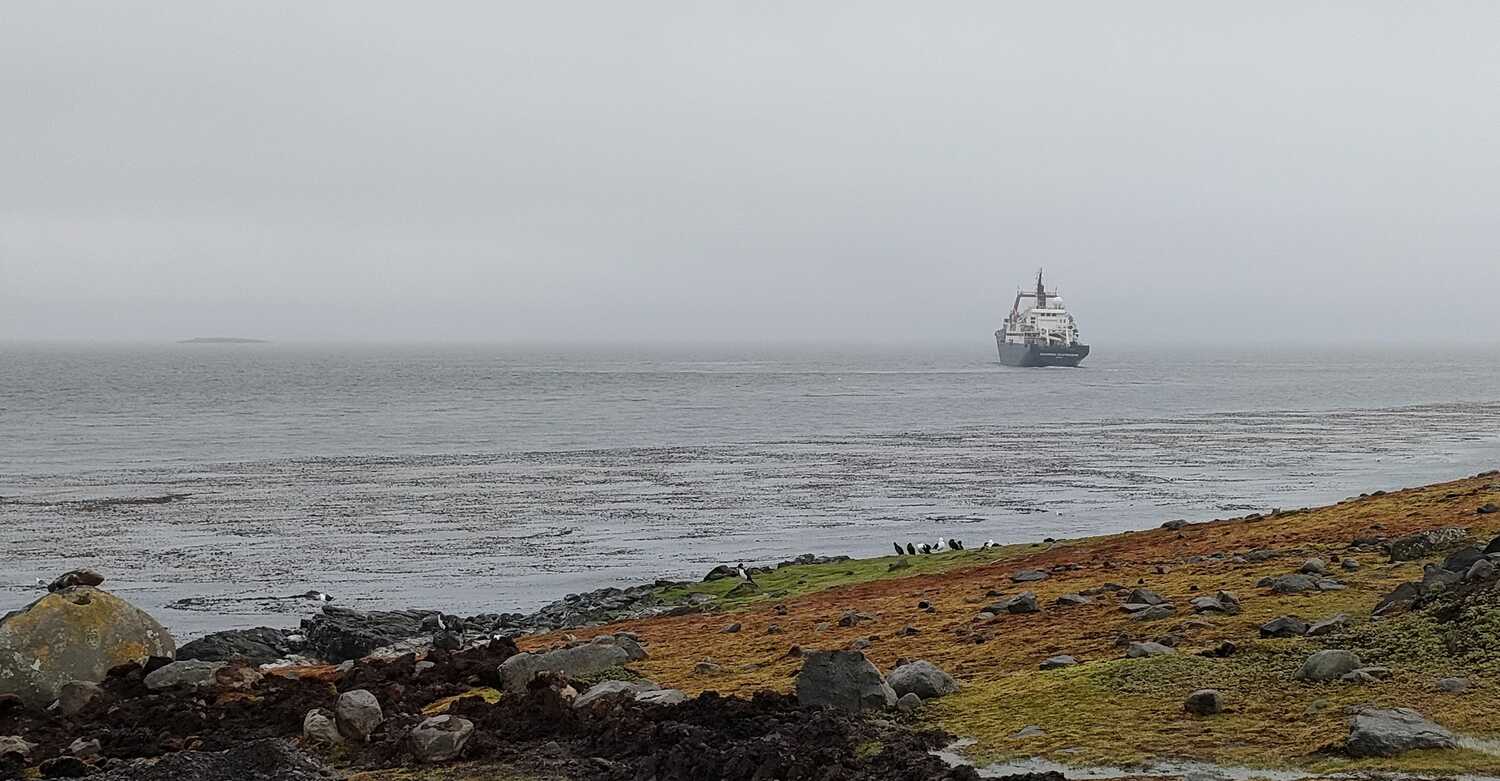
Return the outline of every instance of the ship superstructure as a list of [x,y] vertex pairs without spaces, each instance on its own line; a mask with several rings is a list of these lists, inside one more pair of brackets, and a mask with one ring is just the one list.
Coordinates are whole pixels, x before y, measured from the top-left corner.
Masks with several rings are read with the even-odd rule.
[[1081,342],[1076,322],[1056,291],[1048,291],[1044,288],[1042,271],[1038,270],[1035,291],[1018,291],[1003,328],[995,332],[1000,362],[1010,366],[1077,366],[1089,353],[1089,346]]

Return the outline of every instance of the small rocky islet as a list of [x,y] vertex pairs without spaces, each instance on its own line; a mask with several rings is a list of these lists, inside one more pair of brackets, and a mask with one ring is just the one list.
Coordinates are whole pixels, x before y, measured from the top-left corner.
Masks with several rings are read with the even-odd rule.
[[[1327,773],[1381,771],[1426,776],[1500,773],[1500,758],[1483,748],[1500,733],[1492,698],[1500,676],[1500,475],[1490,472],[1441,485],[1362,495],[1328,507],[1263,513],[1102,537],[871,559],[806,556],[765,568],[718,567],[699,583],[669,582],[571,595],[534,613],[459,617],[432,610],[363,611],[327,604],[294,629],[257,628],[218,633],[180,645],[150,616],[109,592],[104,577],[87,569],[64,574],[41,599],[0,619],[0,779],[85,777],[107,781],[170,779],[349,779],[364,781],[488,779],[977,779],[980,767],[1034,756],[1070,766],[1130,766],[1170,760]],[[953,764],[936,753],[960,739],[966,764]]]

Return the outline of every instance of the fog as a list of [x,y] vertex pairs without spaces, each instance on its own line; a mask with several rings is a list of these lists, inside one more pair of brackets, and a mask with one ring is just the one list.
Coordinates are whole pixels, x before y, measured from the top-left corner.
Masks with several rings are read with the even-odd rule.
[[534,342],[735,341],[988,342],[1018,288],[1044,266],[1092,342],[1489,342],[1500,338],[1500,48],[1493,43],[1500,12],[1493,3],[715,3],[73,2],[7,3],[0,29],[0,339],[168,339],[210,334],[295,339],[447,339]]

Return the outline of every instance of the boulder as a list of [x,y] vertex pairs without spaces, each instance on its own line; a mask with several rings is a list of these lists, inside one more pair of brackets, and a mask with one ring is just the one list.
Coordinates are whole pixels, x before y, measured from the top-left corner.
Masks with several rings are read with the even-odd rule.
[[1310,629],[1308,623],[1298,617],[1282,615],[1259,626],[1259,635],[1264,638],[1282,638],[1306,635]]
[[704,576],[703,581],[708,582],[728,578],[738,578],[738,568],[728,565],[717,565]]
[[1186,520],[1180,519],[1165,521],[1160,528],[1176,531],[1186,527],[1190,523]]
[[1350,718],[1350,732],[1345,744],[1346,753],[1356,757],[1393,757],[1413,750],[1457,748],[1458,742],[1453,733],[1430,721],[1417,712],[1406,708],[1388,709],[1364,709]]
[[1036,569],[1023,569],[1011,575],[1010,578],[1013,582],[1021,583],[1026,582],[1034,582],[1044,580],[1049,577],[1048,573],[1044,571]]
[[1175,613],[1175,607],[1170,604],[1155,604],[1147,607],[1134,613],[1132,617],[1136,620],[1143,621],[1152,621],[1172,617]]
[[1060,595],[1056,600],[1055,605],[1066,607],[1087,605],[1092,603],[1092,599],[1081,594],[1073,593]]
[[1489,581],[1495,579],[1497,573],[1497,569],[1495,564],[1486,558],[1476,561],[1467,571],[1464,577],[1464,581],[1475,582],[1480,582]]
[[262,739],[240,744],[222,752],[182,751],[168,754],[153,760],[138,760],[107,771],[88,776],[89,781],[228,781],[326,781],[335,775],[332,770],[300,751],[287,740]]
[[336,725],[334,714],[329,710],[322,708],[315,708],[310,710],[305,714],[303,722],[303,738],[309,745],[325,745],[330,746],[339,744],[343,742],[343,737]]
[[651,681],[633,681],[611,680],[601,682],[589,687],[587,691],[575,698],[572,704],[576,708],[583,708],[598,700],[617,695],[627,695],[632,699],[644,692],[657,690],[661,687]]
[[37,744],[31,743],[19,736],[0,736],[0,759],[11,757],[18,757],[24,762],[37,747]]
[[87,586],[78,586],[51,593],[0,620],[0,694],[11,693],[33,707],[45,707],[57,698],[62,685],[71,681],[100,682],[111,668],[131,662],[142,662],[151,656],[172,657],[176,647],[171,634],[149,615],[111,593]]
[[1472,546],[1467,546],[1449,554],[1441,564],[1442,569],[1452,572],[1465,573],[1477,562],[1486,559],[1486,554],[1479,548]]
[[1348,624],[1350,620],[1348,614],[1340,613],[1332,617],[1312,624],[1307,630],[1305,634],[1309,636],[1322,636],[1345,628]]
[[998,613],[1002,612],[1015,614],[1034,613],[1040,610],[1036,595],[1032,592],[1028,591],[1003,601],[987,609],[989,612]]
[[859,651],[805,651],[803,655],[804,663],[796,678],[796,691],[799,703],[804,706],[831,706],[853,712],[893,707],[897,698],[895,692],[882,676],[879,670]]
[[426,719],[412,729],[409,738],[413,753],[419,762],[430,763],[449,761],[459,756],[474,733],[474,725],[469,720],[448,714],[444,714]]
[[1372,611],[1374,615],[1385,615],[1399,612],[1413,606],[1421,597],[1421,589],[1418,583],[1408,582],[1400,585],[1389,594],[1380,600]]
[[1395,562],[1407,561],[1425,558],[1435,552],[1455,547],[1462,544],[1468,540],[1468,531],[1461,527],[1450,527],[1414,533],[1394,540],[1389,544],[1390,561]]
[[83,758],[89,758],[99,756],[102,750],[102,743],[96,738],[89,738],[79,737],[69,744],[66,750],[68,754]]
[[147,688],[154,691],[159,691],[176,687],[209,688],[214,684],[216,675],[227,663],[197,660],[173,661],[145,675],[144,683]]
[[1133,659],[1175,654],[1175,649],[1160,643],[1152,642],[1131,642],[1127,648],[1126,656]]
[[1188,696],[1184,702],[1184,710],[1195,715],[1213,715],[1222,712],[1223,708],[1221,695],[1219,691],[1211,689],[1202,689],[1194,692]]
[[284,630],[262,627],[249,629],[224,631],[213,633],[186,643],[177,650],[176,659],[183,660],[227,661],[239,659],[257,665],[271,663],[296,653],[301,645],[290,640],[291,634]]
[[689,699],[685,693],[677,689],[655,689],[640,692],[635,695],[635,700],[642,703],[666,706],[676,705],[685,702]]
[[1196,597],[1189,601],[1194,613],[1229,613],[1231,609],[1215,596],[1204,596]]
[[1500,536],[1497,536],[1488,543],[1484,549],[1484,551],[1487,555],[1500,553]]
[[1487,502],[1476,509],[1477,514],[1492,514],[1500,511],[1500,506],[1492,502]]
[[1163,604],[1166,600],[1156,592],[1150,589],[1142,587],[1132,590],[1124,601],[1128,603],[1150,605]]
[[1048,670],[1074,666],[1080,663],[1075,657],[1068,655],[1057,655],[1049,658],[1040,663],[1039,668],[1042,670]]
[[1445,677],[1437,681],[1437,690],[1448,693],[1463,693],[1469,689],[1470,685],[1467,679],[1459,677]]
[[1322,559],[1316,558],[1309,558],[1303,563],[1299,569],[1299,573],[1314,575],[1322,575],[1327,573],[1327,565]]
[[909,692],[897,699],[897,705],[898,710],[904,713],[911,713],[919,709],[922,703],[921,697],[914,693]]
[[1319,580],[1311,575],[1300,573],[1279,576],[1272,579],[1268,587],[1277,594],[1294,594],[1321,591]]
[[1349,572],[1358,571],[1360,568],[1360,563],[1355,559],[1347,557],[1341,560],[1340,565],[1341,569]]
[[532,679],[542,672],[558,673],[571,678],[577,678],[620,666],[631,660],[631,652],[616,642],[606,643],[592,643],[540,653],[522,653],[511,656],[498,667],[502,690],[514,692],[524,692]]
[[1312,682],[1322,682],[1333,681],[1362,666],[1361,661],[1358,656],[1347,650],[1330,649],[1316,652],[1308,657],[1295,677],[1300,680]]
[[1391,677],[1392,672],[1389,668],[1380,666],[1359,667],[1341,676],[1339,681],[1347,683],[1372,683],[1387,680]]
[[383,711],[377,698],[368,690],[358,689],[342,693],[337,699],[334,710],[335,722],[339,732],[348,740],[365,743],[369,737],[384,721]]
[[437,612],[414,610],[365,612],[331,605],[324,605],[320,614],[301,620],[302,632],[306,639],[305,653],[331,663],[336,663],[363,658],[377,649],[424,636],[423,620]]
[[1419,586],[1421,593],[1425,596],[1436,594],[1451,588],[1462,582],[1464,574],[1447,570],[1438,565],[1432,564],[1425,564],[1423,570],[1423,577]]
[[925,660],[919,660],[896,667],[887,678],[888,683],[898,697],[911,693],[915,693],[924,700],[931,699],[955,692],[958,688],[956,681],[948,674]]
[[70,717],[76,715],[101,694],[102,690],[98,684],[82,681],[71,681],[60,686],[55,706],[60,714]]

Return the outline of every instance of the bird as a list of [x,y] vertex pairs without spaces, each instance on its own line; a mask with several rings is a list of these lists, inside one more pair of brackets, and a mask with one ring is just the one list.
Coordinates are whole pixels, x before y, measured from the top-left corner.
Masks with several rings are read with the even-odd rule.
[[993,539],[989,539],[982,545],[981,550],[990,549],[988,548],[998,547],[998,545]]
[[929,554],[933,552],[931,544],[923,543],[921,547],[921,552],[924,554]]
[[35,587],[46,589],[48,584],[44,579],[40,578],[35,578],[34,583]]
[[912,543],[908,542],[906,546],[906,551],[908,555],[916,555],[917,552],[915,547]]
[[934,552],[943,552],[948,549],[946,543],[941,537],[937,539],[936,543],[933,547]]
[[315,590],[311,590],[301,595],[301,598],[313,601],[324,602],[329,602],[333,601],[333,597],[323,592]]
[[738,577],[752,585],[758,586],[753,579],[748,570],[744,567],[743,563],[739,563],[737,567],[737,573]]
[[951,537],[948,541],[948,547],[952,550],[961,550],[962,548],[961,544]]
[[904,554],[905,552],[899,543],[893,543],[896,552],[898,556]]

